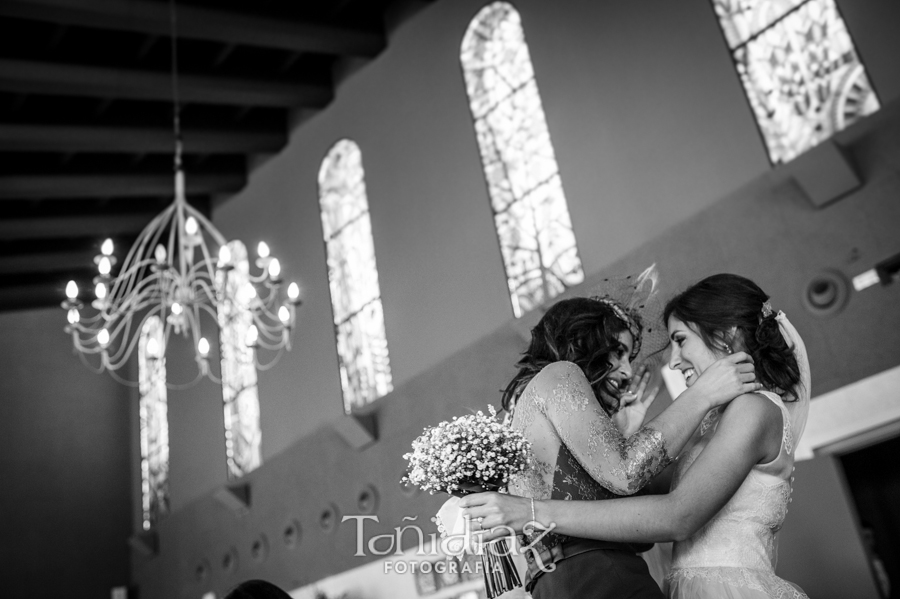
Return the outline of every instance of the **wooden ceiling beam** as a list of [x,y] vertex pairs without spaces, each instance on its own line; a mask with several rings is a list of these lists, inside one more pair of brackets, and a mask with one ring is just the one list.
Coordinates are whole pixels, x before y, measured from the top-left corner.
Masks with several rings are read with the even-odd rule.
[[[384,32],[341,27],[319,23],[302,22],[181,5],[177,7],[177,34],[179,38],[231,43],[293,51],[368,57],[374,57],[386,47]],[[143,0],[4,0],[0,5],[0,15],[4,16],[94,28],[134,32],[151,35],[170,36],[171,18],[168,3]]]
[[[99,173],[95,174],[45,174],[0,176],[0,199],[100,198],[164,196],[174,194],[174,176],[168,173],[134,174]],[[186,173],[186,189],[188,194],[207,195],[238,191],[246,184],[246,173]]]
[[[55,279],[37,283],[0,286],[0,311],[23,310],[58,307],[65,298],[65,285],[70,278],[60,276]],[[65,313],[60,307],[58,316],[60,325],[60,333],[61,335],[67,319]]]
[[35,218],[0,219],[0,237],[6,241],[92,237],[99,239],[112,236],[135,236],[159,213],[149,213]]
[[[172,131],[164,128],[86,126],[2,123],[0,127],[0,151],[32,152],[161,153],[174,153],[174,136]],[[275,152],[283,148],[287,140],[285,131],[209,130],[194,130],[188,129],[183,131],[183,148],[186,153],[226,154]]]
[[93,266],[93,259],[97,252],[85,249],[77,252],[72,251],[60,252],[47,252],[0,256],[0,276],[30,273],[42,273],[65,272],[73,269],[88,268]]
[[[0,91],[21,93],[172,102],[171,77],[169,73],[9,59],[0,59]],[[280,107],[323,107],[332,99],[333,93],[329,85],[313,83],[288,83],[260,80],[185,74],[179,74],[178,81],[180,101],[210,104]]]

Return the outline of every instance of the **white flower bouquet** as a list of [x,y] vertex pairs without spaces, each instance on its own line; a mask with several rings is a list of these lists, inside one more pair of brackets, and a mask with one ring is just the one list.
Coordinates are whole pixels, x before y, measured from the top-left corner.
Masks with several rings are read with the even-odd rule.
[[431,492],[440,491],[459,496],[478,491],[505,489],[511,475],[524,472],[530,462],[530,444],[521,433],[498,421],[496,411],[493,406],[489,406],[489,416],[480,411],[463,417],[457,417],[426,429],[412,444],[413,451],[402,456],[409,462],[408,474],[402,480]]
[[[449,527],[457,530],[460,520],[457,498],[470,493],[488,490],[505,492],[510,476],[524,472],[531,462],[531,445],[521,433],[498,421],[496,410],[488,405],[489,416],[482,412],[454,418],[427,429],[412,443],[412,451],[403,456],[408,462],[408,473],[402,480],[433,493],[439,491],[454,495],[441,509],[436,520],[443,536],[451,533],[443,524],[453,520],[458,525]],[[492,599],[522,584],[510,555],[510,550],[505,540],[501,539],[480,547],[487,598]]]

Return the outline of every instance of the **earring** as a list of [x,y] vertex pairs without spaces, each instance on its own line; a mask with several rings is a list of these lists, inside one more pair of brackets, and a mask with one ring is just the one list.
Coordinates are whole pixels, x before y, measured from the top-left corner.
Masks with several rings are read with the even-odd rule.
[[733,353],[733,351],[730,345],[731,344],[726,343],[725,345],[725,349],[727,353],[729,355]]

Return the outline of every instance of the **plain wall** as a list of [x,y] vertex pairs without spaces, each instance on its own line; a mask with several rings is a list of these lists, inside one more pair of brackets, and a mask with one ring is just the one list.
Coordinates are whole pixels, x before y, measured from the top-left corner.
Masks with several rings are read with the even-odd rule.
[[10,312],[0,315],[0,329],[3,333],[0,433],[4,448],[0,456],[0,587],[6,597],[53,597],[76,596],[87,599],[108,597],[111,587],[127,585],[130,577],[127,539],[132,530],[130,480],[133,472],[129,449],[131,441],[128,390],[105,375],[100,377],[83,366],[73,351],[70,337],[64,332],[65,316],[63,309]]

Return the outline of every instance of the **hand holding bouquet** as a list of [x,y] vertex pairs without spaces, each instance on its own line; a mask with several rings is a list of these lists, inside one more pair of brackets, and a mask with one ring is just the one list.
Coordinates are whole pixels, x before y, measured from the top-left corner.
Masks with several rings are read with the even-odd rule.
[[[530,463],[531,449],[530,444],[521,433],[498,421],[495,409],[489,405],[489,416],[479,412],[440,423],[436,426],[427,428],[412,444],[413,451],[402,456],[409,462],[408,472],[403,480],[430,492],[441,491],[459,497],[470,493],[488,490],[505,492],[510,476],[524,472]],[[501,539],[486,545],[482,554],[486,589],[489,599],[522,585],[505,541]],[[441,510],[445,515],[448,511],[457,512],[456,499],[450,499]],[[442,533],[449,532],[438,522]]]

